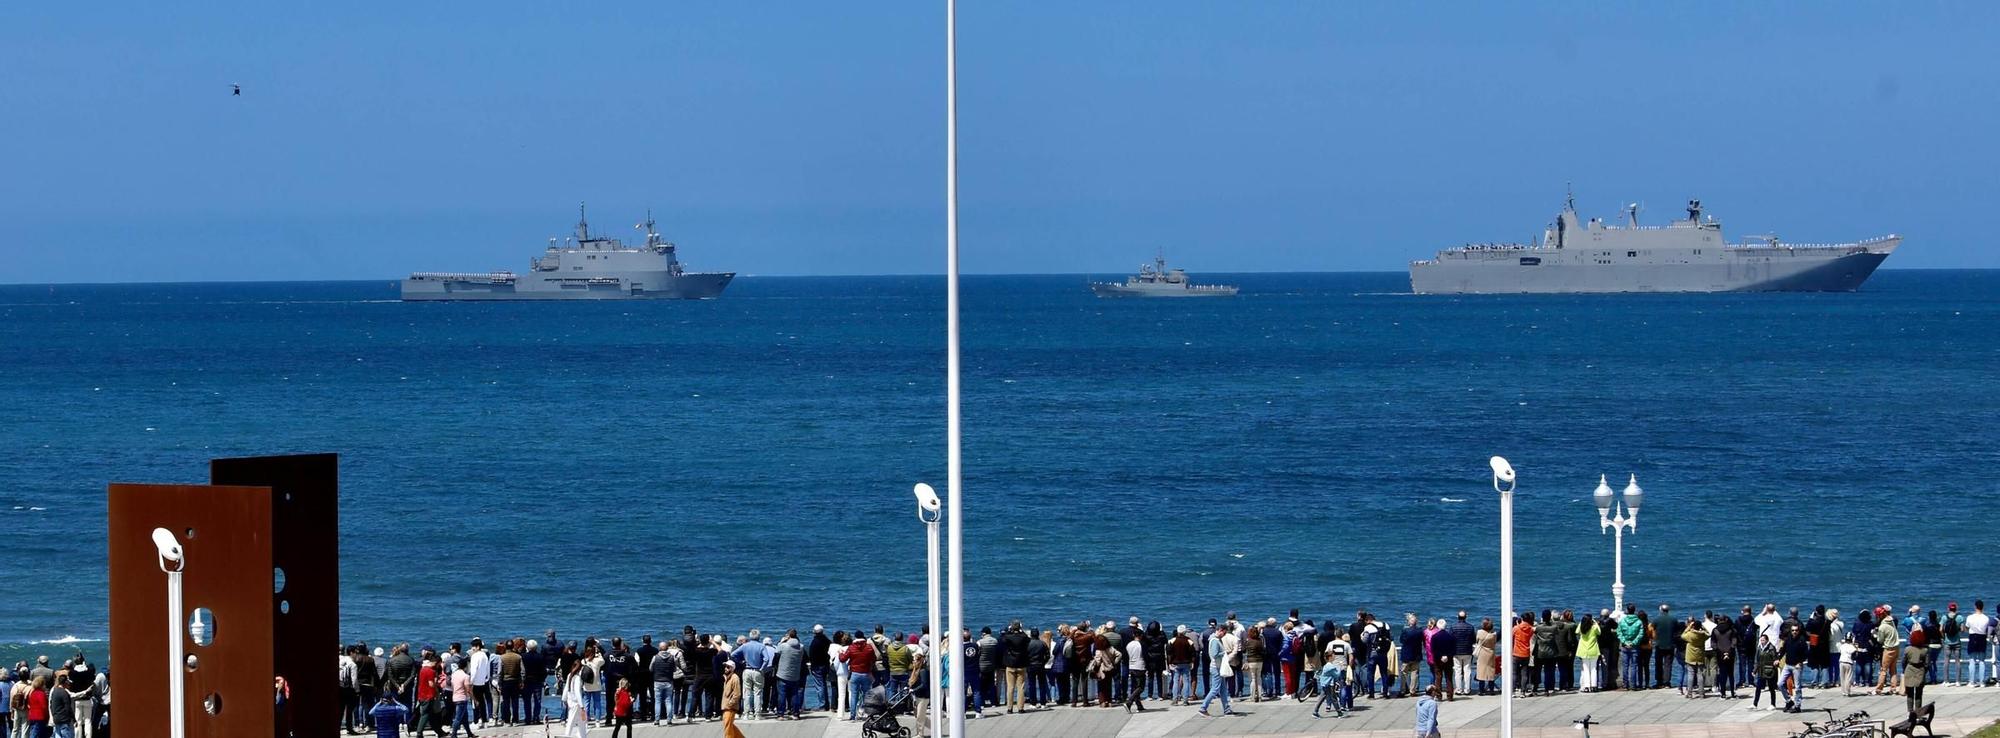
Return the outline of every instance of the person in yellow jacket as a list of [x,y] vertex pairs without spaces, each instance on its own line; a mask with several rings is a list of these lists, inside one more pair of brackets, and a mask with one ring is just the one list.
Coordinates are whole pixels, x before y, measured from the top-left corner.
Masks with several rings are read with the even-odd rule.
[[1577,686],[1581,692],[1590,692],[1599,691],[1601,684],[1599,666],[1601,651],[1599,643],[1600,629],[1596,619],[1585,613],[1578,634],[1576,656],[1581,666],[1581,675]]
[[1702,677],[1705,673],[1706,650],[1705,646],[1708,639],[1708,633],[1701,620],[1690,616],[1680,638],[1685,644],[1683,690],[1684,697],[1691,699],[1702,696]]

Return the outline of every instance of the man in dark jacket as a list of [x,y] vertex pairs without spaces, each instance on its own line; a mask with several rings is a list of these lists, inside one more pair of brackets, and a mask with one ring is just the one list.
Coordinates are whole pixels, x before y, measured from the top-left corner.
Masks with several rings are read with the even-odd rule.
[[1265,644],[1266,654],[1264,662],[1264,674],[1256,676],[1258,686],[1262,689],[1266,699],[1276,699],[1282,687],[1282,656],[1281,651],[1285,640],[1284,635],[1274,618],[1267,618],[1261,628],[1260,636]]
[[831,712],[836,709],[833,700],[833,690],[829,680],[830,668],[830,649],[832,642],[825,633],[823,626],[815,624],[812,629],[812,636],[806,648],[806,660],[807,670],[822,697],[822,710]]
[[385,682],[389,691],[395,692],[398,697],[397,702],[404,704],[414,704],[414,684],[417,673],[417,663],[409,653],[409,643],[400,643],[395,646],[385,669]]
[[1557,691],[1558,683],[1557,661],[1559,660],[1559,643],[1560,631],[1556,623],[1553,610],[1544,609],[1541,614],[1541,619],[1534,627],[1532,642],[1532,653],[1541,679],[1533,681],[1537,694],[1551,694]]
[[356,724],[367,724],[367,711],[372,710],[380,693],[381,677],[379,666],[365,642],[357,642],[354,655],[356,680],[356,688],[358,692],[358,708],[356,716]]
[[1020,621],[1016,620],[1010,624],[1000,640],[1000,665],[1004,672],[1004,693],[1001,698],[1009,714],[1024,710],[1026,697],[1026,673],[1028,662],[1029,639]]
[[999,704],[999,687],[1001,680],[999,639],[993,635],[990,626],[981,629],[979,638],[973,645],[979,669],[979,678],[973,681],[979,688],[981,709]]
[[1401,669],[1396,696],[1401,697],[1409,697],[1417,694],[1421,667],[1424,657],[1425,630],[1414,613],[1406,613],[1405,624],[1400,634],[1399,642]]
[[1676,686],[1675,677],[1675,665],[1681,663],[1684,649],[1678,646],[1683,643],[1681,636],[1687,626],[1683,620],[1672,617],[1669,605],[1662,603],[1659,607],[1659,617],[1654,621],[1656,630],[1656,640],[1654,653],[1655,671],[1655,688],[1668,688]]
[[1454,648],[1451,654],[1454,664],[1453,672],[1455,692],[1464,693],[1471,685],[1476,672],[1473,655],[1476,637],[1476,628],[1469,623],[1466,610],[1459,610],[1455,620],[1446,628],[1451,632]]
[[1047,668],[1050,662],[1050,651],[1049,644],[1043,641],[1039,629],[1030,629],[1028,633],[1027,658],[1027,674],[1026,703],[1044,708],[1049,700],[1049,686],[1047,682]]
[[1151,621],[1142,635],[1145,670],[1145,683],[1150,697],[1154,699],[1168,699],[1164,675],[1167,667],[1165,650],[1166,651],[1167,636],[1162,627],[1157,621]]
[[549,662],[541,644],[530,640],[526,650],[522,655],[523,684],[522,689],[522,717],[527,724],[540,724],[543,720],[542,711],[542,703],[546,694],[546,686],[549,673]]
[[1578,628],[1573,610],[1565,610],[1557,623],[1558,633],[1557,645],[1558,649],[1557,661],[1559,686],[1564,691],[1572,691],[1576,689],[1574,674],[1574,668],[1578,643]]
[[641,646],[634,652],[634,669],[631,676],[632,684],[637,703],[635,707],[636,720],[652,720],[655,708],[651,663],[659,652],[650,634],[642,634]]
[[1619,688],[1620,670],[1620,646],[1617,634],[1617,622],[1610,609],[1604,609],[1598,618],[1599,638],[1598,644],[1605,666],[1600,672],[1600,684],[1589,685],[1592,689],[1613,690]]

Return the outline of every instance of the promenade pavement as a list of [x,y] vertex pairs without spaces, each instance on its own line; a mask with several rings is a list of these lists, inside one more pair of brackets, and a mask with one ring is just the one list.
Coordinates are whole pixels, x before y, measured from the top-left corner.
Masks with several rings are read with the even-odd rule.
[[[1514,735],[1523,738],[1583,738],[1571,723],[1587,714],[1601,724],[1590,729],[1592,738],[1781,738],[1801,728],[1804,720],[1825,720],[1824,708],[1840,717],[1859,709],[1894,722],[1904,714],[1902,696],[1840,696],[1839,690],[1808,690],[1805,713],[1787,714],[1768,709],[1752,710],[1749,699],[1685,699],[1672,689],[1516,698],[1514,706]],[[1056,708],[1014,716],[992,711],[966,724],[968,738],[1022,738],[1052,736],[1083,738],[1165,738],[1179,736],[1281,738],[1336,736],[1343,738],[1404,738],[1413,735],[1415,699],[1361,700],[1347,718],[1312,718],[1310,702],[1233,703],[1241,715],[1203,718],[1191,707],[1162,708],[1130,716],[1121,708]],[[2000,688],[1927,687],[1926,700],[1936,703],[1936,735],[1963,736],[2000,718]],[[1441,704],[1440,722],[1447,738],[1491,738],[1497,735],[1499,697],[1474,697]],[[801,721],[738,721],[748,738],[860,738],[860,725],[813,713]],[[661,727],[639,725],[636,735],[645,738],[709,738],[722,735],[719,722]],[[505,738],[543,737],[543,728],[493,728],[478,735]],[[608,727],[590,731],[591,738],[609,736]]]

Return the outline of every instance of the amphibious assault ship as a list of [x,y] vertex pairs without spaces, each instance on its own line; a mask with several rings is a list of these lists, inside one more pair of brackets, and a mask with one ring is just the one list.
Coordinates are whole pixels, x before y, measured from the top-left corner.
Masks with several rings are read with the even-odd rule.
[[1091,283],[1090,287],[1098,297],[1211,297],[1236,295],[1239,289],[1235,286],[1217,285],[1197,285],[1189,282],[1184,270],[1178,268],[1168,269],[1163,256],[1156,256],[1153,264],[1142,264],[1138,274],[1130,277],[1123,283]]
[[1855,291],[1901,243],[1897,234],[1844,244],[1783,244],[1775,235],[1753,236],[1756,242],[1729,244],[1724,239],[1720,222],[1704,214],[1699,199],[1687,203],[1687,217],[1664,226],[1640,226],[1638,204],[1627,205],[1625,226],[1611,226],[1596,217],[1579,224],[1572,196],[1542,238],[1532,244],[1477,244],[1439,251],[1434,259],[1414,261],[1410,267],[1411,288],[1414,293],[1570,293],[1778,291]]
[[647,220],[637,226],[647,233],[644,246],[628,246],[618,239],[590,233],[581,205],[574,236],[559,244],[553,238],[542,256],[531,259],[528,274],[518,275],[509,270],[480,273],[418,272],[401,282],[401,298],[408,301],[638,299],[707,299],[719,296],[735,274],[686,272],[677,257],[675,244],[661,238],[649,211]]

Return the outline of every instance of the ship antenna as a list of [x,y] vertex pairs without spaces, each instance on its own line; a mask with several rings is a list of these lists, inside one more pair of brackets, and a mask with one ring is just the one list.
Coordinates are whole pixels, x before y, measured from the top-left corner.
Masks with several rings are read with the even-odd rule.
[[580,202],[579,207],[579,222],[577,228],[577,236],[579,241],[588,241],[587,221],[585,215],[585,203]]
[[1566,182],[1566,209],[1574,211],[1574,199],[1572,183]]

